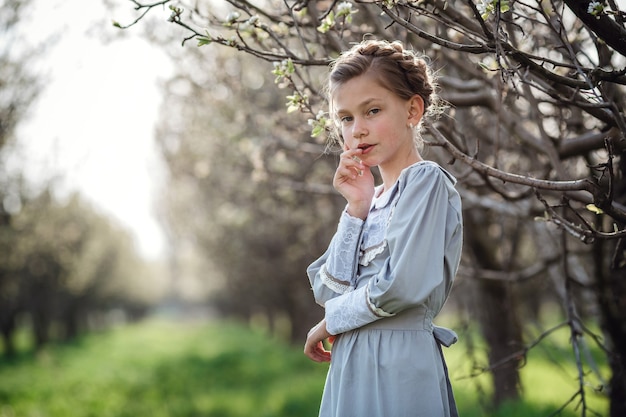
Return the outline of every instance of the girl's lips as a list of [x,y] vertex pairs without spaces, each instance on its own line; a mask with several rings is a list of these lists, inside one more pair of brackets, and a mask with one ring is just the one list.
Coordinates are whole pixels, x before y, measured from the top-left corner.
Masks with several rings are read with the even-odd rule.
[[366,154],[373,149],[374,145],[364,144],[360,145],[357,147],[362,150],[362,154]]

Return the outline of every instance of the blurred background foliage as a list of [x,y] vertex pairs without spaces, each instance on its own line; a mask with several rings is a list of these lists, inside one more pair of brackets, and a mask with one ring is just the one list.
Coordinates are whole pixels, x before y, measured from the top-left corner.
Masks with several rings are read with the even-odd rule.
[[35,73],[36,63],[45,54],[29,46],[20,35],[20,23],[25,20],[33,3],[28,0],[13,1],[3,0],[0,5],[3,10],[0,26],[3,40],[0,50],[0,197],[0,329],[2,337],[2,352],[7,358],[16,355],[15,335],[21,328],[31,329],[33,349],[41,349],[52,341],[71,340],[87,331],[104,328],[120,319],[135,320],[144,316],[163,295],[159,272],[140,257],[130,233],[76,193],[60,198],[55,191],[56,178],[50,177],[37,184],[28,181],[18,163],[9,163],[20,140],[17,127],[29,118],[29,110],[46,84],[46,74]]
[[[176,73],[163,84],[163,102],[154,137],[169,172],[156,205],[169,245],[168,257],[157,263],[140,258],[128,232],[77,195],[58,199],[53,183],[30,185],[18,172],[0,166],[0,319],[3,359],[0,363],[0,415],[57,415],[280,416],[315,416],[326,368],[306,362],[299,351],[307,331],[324,313],[313,301],[305,272],[306,266],[326,249],[345,201],[330,188],[337,156],[325,135],[311,137],[311,125],[321,124],[322,88],[329,58],[366,34],[402,40],[427,53],[440,73],[443,98],[451,105],[437,127],[466,154],[504,172],[562,181],[591,177],[621,182],[621,145],[605,148],[605,137],[623,123],[623,58],[590,33],[558,1],[549,13],[535,8],[536,19],[568,17],[568,42],[547,24],[532,24],[534,18],[506,20],[510,40],[526,45],[528,55],[550,65],[569,56],[568,48],[553,50],[552,44],[572,45],[578,51],[597,51],[583,62],[616,70],[617,82],[606,81],[616,125],[593,104],[581,105],[562,97],[576,92],[525,71],[523,65],[507,67],[491,49],[476,56],[443,47],[380,14],[395,2],[351,6],[359,13],[339,18],[339,2],[264,2],[258,8],[247,2],[203,2],[180,9],[161,7],[144,16],[137,29],[170,54]],[[460,273],[441,321],[458,331],[462,342],[446,352],[463,415],[617,415],[626,406],[620,390],[626,386],[623,363],[625,286],[621,283],[623,250],[618,236],[585,240],[577,223],[610,233],[624,224],[615,214],[593,214],[572,193],[535,189],[497,180],[456,160],[441,146],[429,146],[424,154],[456,174],[464,203],[466,242]],[[33,52],[19,48],[16,40],[0,52],[0,162],[12,150],[16,129],[41,87],[28,67]],[[432,15],[422,9],[421,28],[453,42],[480,38],[481,24],[467,3],[447,8],[435,1]],[[30,1],[1,0],[0,32],[9,39]],[[237,325],[189,322],[190,318],[236,320]],[[257,33],[251,17],[261,15],[270,29]],[[150,320],[140,324],[128,324],[154,315],[174,319],[173,324]],[[492,11],[493,19],[523,15]],[[113,11],[133,5],[107,1]],[[616,158],[615,172],[601,164]],[[241,52],[236,47],[254,44],[258,49]],[[190,26],[175,25],[162,30],[167,19]],[[287,112],[295,100],[303,112]],[[569,67],[555,65],[560,76]],[[290,70],[286,56],[297,64]],[[616,201],[623,197],[616,185]]]

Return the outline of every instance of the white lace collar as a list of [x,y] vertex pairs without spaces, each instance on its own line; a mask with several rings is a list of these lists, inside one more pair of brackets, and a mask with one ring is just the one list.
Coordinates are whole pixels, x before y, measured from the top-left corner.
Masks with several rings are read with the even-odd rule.
[[383,185],[376,187],[375,193],[375,197],[373,201],[373,208],[378,209],[387,206],[390,202],[398,186],[398,180],[389,190],[383,190]]

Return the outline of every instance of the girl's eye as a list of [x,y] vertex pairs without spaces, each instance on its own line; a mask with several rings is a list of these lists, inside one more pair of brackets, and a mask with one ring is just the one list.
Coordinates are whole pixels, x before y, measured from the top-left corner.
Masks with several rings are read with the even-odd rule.
[[376,114],[380,112],[380,109],[376,108],[372,108],[374,109],[370,109],[368,113],[372,115]]
[[352,117],[348,116],[342,116],[344,117],[340,117],[340,122],[342,123],[346,123],[351,121],[352,119]]

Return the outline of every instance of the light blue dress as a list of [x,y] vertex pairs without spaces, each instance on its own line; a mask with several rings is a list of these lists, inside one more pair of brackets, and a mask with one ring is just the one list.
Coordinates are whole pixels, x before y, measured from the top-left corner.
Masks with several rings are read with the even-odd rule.
[[403,170],[395,185],[381,195],[379,186],[366,221],[349,216],[344,210],[337,231],[323,256],[310,265],[307,271],[316,301],[324,307],[328,332],[338,336],[332,348],[332,356],[319,413],[321,417],[447,417],[457,414],[440,346],[454,343],[457,339],[453,331],[433,326],[432,320],[440,311],[449,294],[460,261],[463,229],[460,197],[454,187],[456,180],[435,162],[421,161]]

